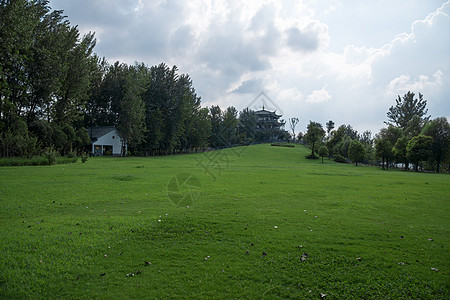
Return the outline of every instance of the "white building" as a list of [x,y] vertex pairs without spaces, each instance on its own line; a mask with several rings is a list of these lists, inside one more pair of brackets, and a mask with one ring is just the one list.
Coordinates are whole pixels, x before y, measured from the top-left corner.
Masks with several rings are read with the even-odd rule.
[[[121,156],[122,138],[120,137],[116,128],[111,126],[104,126],[100,127],[92,127],[87,129],[91,140],[91,151],[92,155],[97,156],[107,155],[112,156]],[[127,150],[127,145],[125,145],[125,153]]]

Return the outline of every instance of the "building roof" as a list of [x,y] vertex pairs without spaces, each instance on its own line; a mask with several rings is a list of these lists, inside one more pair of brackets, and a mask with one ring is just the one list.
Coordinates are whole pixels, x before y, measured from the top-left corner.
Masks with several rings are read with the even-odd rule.
[[279,118],[283,115],[278,115],[275,113],[276,111],[273,112],[269,111],[268,111],[263,108],[264,109],[255,112],[256,115],[269,115]]
[[95,141],[102,136],[103,136],[111,131],[117,129],[113,126],[101,126],[97,127],[91,127],[87,129],[88,134],[93,142],[94,141]]

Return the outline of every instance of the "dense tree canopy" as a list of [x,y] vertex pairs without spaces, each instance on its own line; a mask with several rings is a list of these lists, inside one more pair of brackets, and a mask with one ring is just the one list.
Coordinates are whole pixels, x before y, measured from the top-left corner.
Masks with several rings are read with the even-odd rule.
[[431,161],[435,164],[436,170],[439,174],[440,170],[441,163],[447,161],[450,157],[449,158],[450,144],[450,125],[445,117],[440,117],[442,118],[437,118],[429,122],[422,130],[422,134],[429,136],[433,139],[431,147]]

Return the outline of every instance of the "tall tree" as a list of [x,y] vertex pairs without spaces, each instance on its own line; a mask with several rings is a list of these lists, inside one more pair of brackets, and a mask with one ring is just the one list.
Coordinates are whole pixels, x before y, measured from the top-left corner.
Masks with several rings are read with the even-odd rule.
[[331,130],[333,130],[335,126],[335,123],[331,120],[329,120],[326,124],[328,138],[330,135]]
[[295,134],[295,130],[297,123],[298,125],[299,119],[295,117],[294,118],[290,118],[289,121],[289,125],[292,131],[292,136],[294,143],[295,141],[296,136]]
[[432,137],[433,141],[431,147],[431,159],[435,162],[436,168],[436,172],[439,173],[440,171],[440,166],[442,162],[446,161],[447,156],[449,155],[450,141],[450,125],[446,117],[441,117],[433,120],[428,123],[422,130],[422,134]]
[[223,128],[223,113],[220,108],[219,106],[214,106],[214,105],[209,108],[211,123],[211,128],[210,143],[212,147],[216,148],[225,146],[225,140],[224,140],[222,132]]
[[239,113],[238,124],[238,133],[240,138],[240,142],[245,144],[253,142],[255,138],[255,131],[257,124],[257,118],[255,112],[255,111],[248,109],[250,108],[245,108]]
[[237,110],[232,106],[228,107],[224,113],[223,117],[223,121],[222,136],[225,142],[226,142],[226,146],[231,146],[237,143],[238,139],[237,138],[237,125],[238,127]]
[[325,134],[325,132],[320,123],[311,121],[310,122],[307,127],[307,132],[303,138],[307,141],[311,148],[311,158],[315,157],[315,145],[320,142],[321,142]]
[[142,69],[142,66],[137,65],[133,67],[129,67],[125,78],[123,90],[123,95],[118,105],[120,109],[117,114],[117,122],[116,126],[122,139],[122,148],[121,152],[122,156],[127,156],[127,145],[136,146],[143,140],[145,131],[145,105],[141,97],[145,87],[145,70]]
[[396,101],[396,105],[390,107],[387,114],[388,122],[385,124],[393,124],[400,127],[403,129],[407,128],[408,122],[415,116],[417,116],[424,120],[430,119],[426,115],[428,111],[426,108],[427,101],[423,99],[423,96],[420,92],[418,98],[414,98],[415,94],[409,91],[401,99],[400,95]]

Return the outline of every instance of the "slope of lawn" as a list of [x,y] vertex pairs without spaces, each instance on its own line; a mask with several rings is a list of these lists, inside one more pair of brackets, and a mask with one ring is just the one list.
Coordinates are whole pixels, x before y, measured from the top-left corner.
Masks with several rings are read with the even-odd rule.
[[360,298],[412,298],[441,299],[449,297],[449,215],[450,175],[379,170],[375,168],[306,160],[309,149],[301,147],[289,148],[258,145],[197,154],[142,158],[91,158],[84,164],[26,167],[0,167],[0,295],[4,298],[242,298],[319,298],[325,294],[327,299]]

